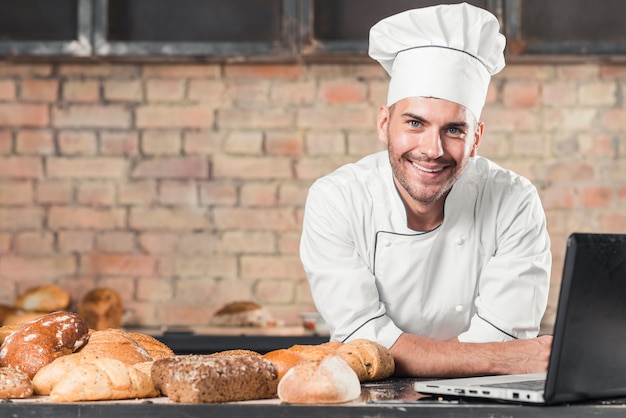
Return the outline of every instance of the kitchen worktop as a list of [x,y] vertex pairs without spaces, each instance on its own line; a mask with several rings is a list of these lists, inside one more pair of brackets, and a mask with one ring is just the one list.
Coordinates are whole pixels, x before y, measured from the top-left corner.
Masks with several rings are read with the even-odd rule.
[[576,417],[580,416],[623,417],[626,412],[626,399],[551,406],[535,406],[516,404],[508,404],[484,401],[465,401],[453,398],[444,399],[425,396],[417,393],[413,389],[413,384],[418,379],[394,378],[381,381],[362,384],[362,393],[359,399],[348,403],[327,405],[290,405],[281,403],[279,399],[275,399],[217,404],[175,404],[165,397],[137,400],[87,402],[61,404],[50,403],[46,397],[35,397],[22,400],[0,401],[0,416],[10,416],[16,418],[50,416],[57,418],[115,417],[168,418],[182,416],[187,418],[202,417],[260,417],[275,418],[288,416],[326,418],[330,416],[353,417],[405,417],[409,416],[430,417],[530,417]]

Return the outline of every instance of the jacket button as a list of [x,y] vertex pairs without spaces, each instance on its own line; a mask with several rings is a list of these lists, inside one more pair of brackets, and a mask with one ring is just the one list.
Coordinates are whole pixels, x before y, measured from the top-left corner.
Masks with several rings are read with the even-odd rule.
[[461,236],[456,239],[455,243],[460,246],[461,245],[463,245],[465,241],[465,237]]
[[455,311],[458,312],[462,312],[464,308],[463,305],[458,305],[455,307]]

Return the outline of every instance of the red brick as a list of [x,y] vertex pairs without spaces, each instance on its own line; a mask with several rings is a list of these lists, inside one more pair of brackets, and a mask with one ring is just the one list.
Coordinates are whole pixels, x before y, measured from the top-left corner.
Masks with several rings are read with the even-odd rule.
[[68,181],[39,181],[36,186],[36,201],[41,204],[66,204],[72,202],[74,189],[72,183]]
[[7,178],[37,179],[41,177],[42,173],[42,163],[40,158],[34,157],[0,157],[0,179]]
[[256,209],[248,208],[223,208],[219,207],[213,209],[214,219],[214,223],[224,229],[255,230],[272,230],[276,231],[291,230],[298,228],[298,226],[292,208],[260,208]]
[[156,202],[157,198],[157,187],[155,181],[132,181],[134,182],[123,183],[118,185],[118,203],[124,205],[150,205]]
[[137,280],[136,299],[139,301],[158,302],[171,300],[174,294],[173,289],[174,284],[170,280],[164,279],[146,278]]
[[545,179],[549,183],[559,183],[579,181],[592,181],[596,179],[594,166],[585,162],[562,161],[547,165]]
[[324,102],[331,104],[360,103],[366,100],[367,91],[366,87],[363,83],[356,81],[322,81],[319,87],[319,91],[320,99]]
[[0,63],[0,76],[5,77],[10,77],[14,76],[21,77],[29,76],[44,77],[52,75],[53,67],[51,64],[32,63],[27,64],[25,63],[18,63],[7,61]]
[[561,130],[566,126],[568,131],[590,131],[595,124],[595,120],[597,116],[598,110],[593,108],[567,109],[563,108],[552,108],[543,112],[544,124],[544,130]]
[[238,201],[238,190],[237,185],[229,181],[212,181],[201,183],[199,187],[200,195],[200,201],[203,206],[234,206]]
[[346,143],[344,134],[340,132],[318,132],[312,131],[307,133],[305,141],[306,154],[310,156],[326,155],[341,154],[345,154],[346,150]]
[[300,278],[304,278],[305,274],[299,256],[284,256],[270,257],[265,255],[261,256],[251,255],[241,256],[240,262],[241,264],[241,274],[243,278],[256,279],[261,279],[265,278],[272,279],[289,279],[294,280]]
[[555,71],[553,66],[538,64],[511,64],[506,65],[506,66],[501,73],[497,74],[494,78],[494,80],[507,79],[531,80],[536,81],[545,81],[554,78]]
[[27,79],[21,81],[21,97],[23,100],[34,101],[55,102],[58,98],[59,82],[54,79]]
[[94,80],[68,80],[63,83],[63,100],[70,102],[95,102],[99,100],[100,96],[100,85],[98,81]]
[[146,97],[149,102],[176,101],[182,100],[185,96],[185,85],[184,80],[172,79],[153,79],[146,81]]
[[10,251],[12,243],[12,234],[4,232],[0,232],[0,254],[7,253]]
[[141,148],[144,154],[149,155],[177,155],[181,153],[182,143],[181,132],[177,130],[173,131],[145,131],[142,136],[141,141]]
[[134,229],[143,230],[160,230],[164,231],[181,230],[189,230],[206,229],[210,227],[211,223],[204,208],[165,208],[164,207],[151,209],[141,208],[131,208],[129,222],[129,227]]
[[37,254],[41,255],[46,254],[50,254],[53,252],[55,239],[53,234],[49,232],[39,231],[37,232],[25,232],[17,234],[16,233],[14,246],[16,254],[24,255],[27,254]]
[[619,147],[612,135],[604,134],[581,134],[579,137],[580,148],[578,152],[586,156],[616,158],[617,156]]
[[177,252],[182,255],[214,255],[219,244],[219,235],[205,231],[201,232],[188,232],[180,234],[177,248]]
[[0,205],[18,205],[33,204],[33,187],[32,182],[22,181],[13,181],[11,182],[0,182]]
[[556,77],[560,79],[569,80],[588,80],[597,79],[600,73],[598,65],[592,64],[580,64],[578,65],[575,64],[571,65],[563,65],[555,67],[556,71]]
[[612,187],[595,186],[593,187],[584,187],[580,189],[581,197],[581,201],[584,207],[609,207],[613,199],[614,191]]
[[[185,301],[191,305],[203,305],[207,306],[215,300],[215,288],[216,286],[214,280],[210,280],[198,278],[182,278],[175,283],[175,289],[176,299],[179,303]],[[250,294],[249,289],[239,289],[242,295]],[[191,318],[192,322],[197,319]]]
[[76,252],[81,253],[92,251],[94,248],[95,236],[95,232],[82,230],[71,230],[69,231],[58,231],[58,250],[62,253]]
[[280,233],[278,240],[278,253],[285,255],[290,255],[299,256],[299,247],[301,234],[300,231],[296,232],[291,232],[288,231]]
[[124,177],[129,162],[121,158],[107,157],[85,158],[69,158],[60,157],[56,158],[49,158],[47,162],[47,174],[49,178],[59,178],[102,179],[118,179]]
[[16,87],[14,81],[10,80],[0,80],[0,100],[11,100],[15,99],[16,95]]
[[574,190],[570,187],[558,186],[554,186],[548,188],[540,193],[543,206],[545,210],[560,209],[572,209],[574,205],[575,199]]
[[84,274],[103,275],[149,276],[153,275],[156,269],[156,259],[150,256],[130,254],[100,253],[91,253],[81,255],[81,269],[80,273]]
[[62,155],[93,155],[97,154],[97,140],[95,132],[91,131],[61,131],[58,135],[58,144],[59,150]]
[[139,75],[140,73],[140,67],[133,65],[114,63],[98,62],[100,63],[62,63],[58,65],[58,75],[63,76],[90,77],[117,78],[126,78]]
[[205,303],[199,306],[192,306],[182,301],[175,304],[159,304],[154,316],[154,324],[165,325],[173,325],[188,324],[189,326],[207,324],[212,316],[212,312],[207,307]]
[[0,130],[0,155],[4,154],[8,154],[12,153],[13,149],[13,139],[12,132],[8,130]]
[[138,163],[132,173],[131,177],[135,179],[156,178],[183,179],[200,179],[208,177],[209,169],[208,162],[205,158],[193,157],[165,158],[160,158],[149,160],[144,160]]
[[98,233],[96,240],[96,249],[101,252],[110,253],[133,253],[137,250],[135,242],[135,234],[130,231],[107,231]]
[[163,181],[160,186],[159,195],[159,202],[164,205],[182,205],[197,206],[198,200],[198,187],[195,182],[171,181]]
[[518,157],[522,156],[540,158],[549,154],[550,145],[549,136],[541,133],[526,133],[522,134],[513,134],[511,137],[512,152],[514,156]]
[[581,85],[578,90],[579,101],[579,105],[584,106],[612,106],[616,104],[617,98],[616,94],[617,92],[617,85],[613,82],[595,82]]
[[265,78],[276,79],[293,79],[301,77],[305,75],[305,67],[301,65],[287,65],[263,64],[259,65],[251,64],[236,64],[232,65],[226,65],[224,68],[224,73],[227,78],[240,78],[261,79]]
[[295,282],[289,280],[261,279],[256,281],[254,288],[254,295],[256,300],[263,304],[293,304],[295,297]]
[[363,125],[371,121],[371,126],[375,127],[376,115],[372,107],[319,107],[315,108],[298,110],[297,121],[297,127],[305,129],[328,130],[359,129],[363,129]]
[[600,65],[599,67],[600,79],[626,79],[626,66],[622,65],[617,65],[609,64],[607,65]]
[[260,107],[268,107],[269,99],[270,84],[268,81],[256,80],[251,81],[240,81],[229,87],[229,92],[236,107],[241,108],[252,108],[256,109]]
[[238,265],[237,257],[220,255],[222,256],[207,257],[208,256],[202,256],[173,257],[160,260],[158,274],[162,276],[194,277],[199,278],[215,278],[234,277],[237,275]]
[[87,207],[70,207],[54,206],[49,209],[48,222],[50,228],[57,229],[89,229],[102,230],[126,227],[125,219],[126,215],[124,209],[91,208]]
[[619,211],[620,212],[612,212],[602,216],[602,221],[601,225],[603,231],[608,231],[618,233],[626,233],[626,216],[623,212]]
[[143,97],[143,88],[140,80],[105,80],[103,88],[103,95],[106,100],[117,101],[121,101],[140,102]]
[[7,126],[18,127],[43,127],[48,126],[50,122],[48,109],[48,105],[36,104],[8,103],[0,103],[0,126],[7,127]]
[[279,186],[278,197],[278,206],[303,206],[311,183],[309,182],[291,182],[283,183]]
[[131,131],[126,131],[124,132],[105,132],[101,133],[100,144],[100,153],[104,155],[137,155],[139,152],[139,136],[137,132]]
[[620,131],[626,131],[626,109],[605,109],[607,110],[602,110],[600,114],[601,118],[601,126],[611,130]]
[[27,155],[47,155],[54,154],[55,150],[53,132],[49,130],[22,130],[17,133],[16,142],[16,149],[17,153]]
[[221,134],[213,131],[200,131],[198,132],[185,132],[183,143],[184,153],[187,155],[208,155],[212,154],[220,149],[222,140]]
[[152,77],[156,78],[160,77],[187,78],[220,78],[221,66],[216,64],[163,64],[147,65],[147,64],[143,66],[143,76],[148,78]]
[[537,131],[540,125],[540,121],[538,115],[527,109],[503,108],[499,106],[485,106],[482,113],[481,118],[485,123],[485,128],[492,132],[498,132],[502,131],[507,132],[530,132]]
[[178,247],[178,234],[167,232],[146,232],[139,234],[139,245],[142,251],[146,252],[148,254],[156,254],[169,255],[175,253]]
[[222,234],[222,238],[219,247],[219,252],[226,254],[271,254],[276,252],[277,246],[275,233],[266,231],[241,231],[235,230],[233,231],[226,231]]
[[266,157],[232,157],[222,155],[214,157],[212,173],[215,179],[285,179],[292,178],[292,164],[291,159],[283,157],[274,157],[270,158]]
[[[256,109],[252,112],[245,112],[245,127],[252,130],[263,129],[272,129],[295,128],[296,115],[293,110],[266,108],[268,109]],[[217,115],[216,124],[222,129],[240,129],[242,122],[242,109],[232,109],[222,108],[217,111]]]
[[235,130],[229,132],[223,143],[223,150],[228,153],[236,154],[263,155],[263,133],[260,131],[239,131]]
[[77,185],[77,203],[88,206],[114,206],[116,192],[115,185],[111,182],[105,182],[83,181]]
[[241,205],[247,207],[271,207],[276,206],[277,198],[277,186],[272,183],[253,183],[249,182],[241,186]]
[[314,180],[327,174],[347,163],[350,163],[355,161],[354,157],[344,156],[325,156],[327,157],[313,158],[302,158],[296,163],[295,167],[296,179],[301,180]]
[[347,144],[348,145],[347,150],[349,155],[360,157],[387,149],[386,145],[377,140],[375,133],[369,133],[356,132],[352,133],[348,133]]
[[12,256],[8,255],[0,258],[0,276],[15,279],[36,279],[38,280],[53,279],[73,274],[77,271],[77,264],[75,256],[69,255],[38,256],[34,257],[18,256]]
[[131,113],[127,108],[117,105],[95,105],[87,104],[83,105],[75,104],[77,105],[57,106],[52,109],[53,126],[63,128],[67,127],[82,128],[80,127],[101,128],[130,128],[131,124]]
[[287,81],[273,84],[270,91],[270,97],[273,103],[280,105],[310,105],[315,103],[316,85],[314,81],[309,80],[307,81]]
[[295,156],[300,155],[303,151],[303,141],[302,134],[298,132],[293,132],[274,131],[266,133],[265,147],[268,154],[273,155],[280,155],[287,156],[285,155]]
[[193,79],[189,81],[189,86],[187,95],[190,101],[205,102],[212,102],[223,103],[226,99],[226,85],[220,80],[199,80]]
[[577,90],[576,83],[572,81],[560,81],[549,82],[542,85],[541,104],[548,106],[573,106],[576,104],[577,96]]
[[182,105],[174,106],[147,105],[138,107],[136,111],[136,125],[140,128],[195,128],[212,127],[214,123],[214,112],[212,108],[206,106],[190,105],[180,106]]

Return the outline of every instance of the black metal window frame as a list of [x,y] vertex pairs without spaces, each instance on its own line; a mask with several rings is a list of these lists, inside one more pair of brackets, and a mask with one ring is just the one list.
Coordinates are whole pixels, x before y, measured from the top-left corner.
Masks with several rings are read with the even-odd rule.
[[93,54],[92,40],[93,28],[92,24],[93,12],[93,4],[92,0],[77,0],[78,13],[77,14],[77,30],[74,39],[66,41],[50,41],[46,40],[34,41],[0,41],[0,56],[40,56],[44,57],[57,56],[66,56],[87,57]]
[[281,17],[281,38],[278,45],[274,42],[148,42],[142,41],[112,42],[107,39],[108,0],[94,0],[94,55],[106,57],[145,56],[201,57],[210,58],[221,58],[236,57],[236,59],[244,59],[248,57],[286,58],[293,57],[297,54],[296,24],[297,16],[297,0],[281,0],[283,13]]

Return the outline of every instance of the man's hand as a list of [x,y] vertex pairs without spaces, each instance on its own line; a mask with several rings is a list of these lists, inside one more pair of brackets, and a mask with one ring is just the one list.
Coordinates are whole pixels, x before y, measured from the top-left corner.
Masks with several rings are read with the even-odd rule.
[[475,343],[462,343],[456,339],[445,341],[440,341],[410,334],[402,334],[390,350],[395,359],[397,375],[424,377],[453,377],[498,374],[512,374],[546,372],[552,343],[552,336],[544,336],[532,339],[522,340],[513,340],[505,342]]

